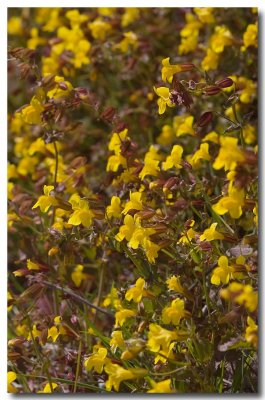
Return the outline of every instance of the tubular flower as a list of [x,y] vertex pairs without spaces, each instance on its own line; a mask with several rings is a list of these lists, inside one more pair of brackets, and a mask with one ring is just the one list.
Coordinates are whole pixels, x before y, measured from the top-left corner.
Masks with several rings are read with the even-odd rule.
[[115,327],[121,326],[122,327],[126,319],[130,318],[136,315],[136,311],[128,309],[120,308],[115,314]]
[[245,160],[245,157],[243,152],[238,146],[238,139],[233,137],[220,137],[220,143],[221,147],[220,148],[219,153],[213,164],[213,168],[218,170],[224,167],[225,171],[230,170],[234,170],[236,167],[238,162],[241,162]]
[[142,193],[140,192],[130,192],[130,201],[126,203],[123,211],[121,212],[126,215],[130,210],[143,210],[142,199]]
[[171,388],[171,379],[167,379],[167,380],[156,382],[152,380],[150,381],[152,388],[153,389],[148,390],[147,393],[175,393],[176,391]]
[[184,135],[192,135],[192,137],[195,133],[193,126],[194,117],[192,116],[182,117],[184,116],[175,116],[173,122],[173,129],[175,130],[177,138],[178,137]]
[[73,272],[71,274],[71,278],[74,283],[76,287],[80,287],[81,284],[83,280],[86,280],[87,276],[88,275],[83,272],[84,266],[79,264],[77,264]]
[[158,165],[162,157],[158,154],[157,150],[154,146],[150,146],[149,151],[146,153],[144,161],[144,166],[139,175],[139,176],[142,181],[145,177],[147,175],[157,176],[160,170]]
[[95,39],[104,40],[109,33],[111,31],[112,27],[109,23],[104,21],[99,18],[97,18],[92,22],[88,24],[88,26],[92,33],[92,35]]
[[200,237],[200,241],[205,241],[203,240],[209,241],[216,240],[220,240],[224,239],[224,235],[216,230],[217,223],[212,223],[214,224],[211,224],[210,228],[206,229],[202,235]]
[[210,7],[204,7],[196,8],[196,6],[193,10],[197,15],[200,21],[204,24],[211,24],[215,22],[215,19],[213,15],[214,8]]
[[33,205],[32,209],[39,207],[42,212],[47,212],[51,206],[57,206],[58,204],[58,202],[54,196],[50,195],[51,191],[54,190],[54,186],[50,185],[51,186],[47,186],[45,185],[43,189],[44,193],[44,195],[40,196],[37,202]]
[[137,36],[134,32],[130,31],[124,33],[124,37],[120,43],[115,46],[115,48],[120,49],[123,53],[127,53],[130,48],[135,49],[138,47],[138,40]]
[[224,26],[217,26],[215,27],[215,31],[210,40],[210,45],[212,49],[215,53],[221,53],[223,52],[225,47],[228,46],[232,45],[233,42],[233,38],[231,33],[227,27],[223,25]]
[[111,217],[119,218],[121,215],[122,210],[120,205],[121,203],[121,202],[120,198],[116,196],[112,196],[111,200],[111,204],[106,208],[106,213],[108,218],[113,218]]
[[50,383],[47,383],[42,391],[37,391],[37,393],[52,393],[58,386],[57,384],[53,382],[53,384],[52,382],[50,386]]
[[224,288],[226,289],[221,289],[220,296],[226,300],[231,300],[236,303],[240,305],[244,305],[244,306],[249,312],[253,312],[257,309],[258,305],[258,292],[254,290],[252,286],[248,284],[246,285],[242,284],[238,282],[231,282],[228,287]]
[[100,347],[97,351],[97,352],[94,351],[92,355],[85,360],[84,365],[87,371],[89,371],[93,369],[98,373],[102,373],[104,366],[108,364],[110,361],[109,357],[108,359],[107,356],[107,349],[102,347]]
[[127,347],[126,346],[123,336],[122,331],[118,330],[114,330],[111,335],[112,339],[110,341],[111,350],[115,352],[118,349],[116,348],[120,348],[122,350],[123,350]]
[[118,292],[116,288],[114,287],[112,287],[109,294],[106,296],[103,302],[103,306],[105,307],[109,307],[110,306],[116,308],[114,309],[119,309],[121,303],[118,297]]
[[33,96],[29,105],[25,107],[20,111],[21,117],[24,122],[28,124],[34,125],[37,124],[41,124],[42,120],[42,113],[44,109],[44,108],[41,102],[37,97],[38,96]]
[[17,379],[17,374],[15,372],[11,371],[10,370],[7,374],[7,392],[10,393],[17,393],[17,389],[11,384]]
[[131,8],[126,8],[124,13],[122,16],[122,22],[121,20],[122,27],[125,27],[129,25],[139,18],[140,16],[140,11],[141,9],[130,7]]
[[125,295],[125,299],[129,301],[133,300],[135,303],[139,303],[144,295],[145,295],[146,291],[144,288],[145,284],[145,280],[143,278],[139,278],[136,282],[134,287],[128,289]]
[[253,345],[253,346],[257,348],[258,346],[258,325],[255,324],[254,320],[250,317],[248,315],[247,319],[247,323],[248,325],[245,332],[245,337],[246,341]]
[[242,206],[244,205],[245,195],[244,189],[236,189],[238,188],[231,186],[233,185],[229,185],[228,196],[226,196],[220,199],[217,203],[212,206],[212,208],[217,214],[221,215],[225,214],[229,211],[230,217],[235,219],[239,218],[242,214]]
[[[67,81],[65,81],[64,77],[59,76],[55,76],[54,81],[56,83],[55,88],[47,92],[47,97],[49,98],[58,99],[68,96],[73,89],[73,87],[71,83]],[[48,75],[46,74],[45,74],[46,76]]]
[[68,221],[68,225],[69,224],[77,226],[82,224],[82,225],[86,227],[90,227],[92,223],[92,219],[94,216],[93,212],[90,210],[88,202],[86,200],[82,199],[77,195],[78,196],[75,196],[73,201],[69,201],[72,203],[72,209],[75,211],[71,215]]
[[221,283],[225,284],[229,283],[230,279],[233,278],[233,274],[235,271],[234,267],[228,265],[228,260],[226,256],[220,256],[218,260],[218,267],[214,269],[211,279],[211,283],[215,285],[220,285]]
[[257,23],[255,24],[249,24],[244,34],[243,33],[243,38],[244,46],[242,50],[244,51],[249,47],[251,46],[258,47],[258,28]]
[[169,290],[172,290],[182,294],[183,292],[184,294],[184,289],[180,282],[180,277],[174,275],[172,276],[166,280],[166,284],[167,284]]
[[170,95],[169,88],[165,87],[162,87],[156,88],[155,87],[153,88],[155,92],[159,97],[159,98],[157,101],[157,102],[159,109],[159,114],[163,114],[165,112],[166,108],[166,106],[170,107],[174,107],[174,105],[171,101],[169,97]]
[[174,166],[176,168],[182,168],[181,164],[180,164],[182,157],[183,150],[182,146],[178,145],[174,145],[170,156],[168,156],[166,160],[163,164],[163,169],[166,170],[170,169]]
[[196,168],[200,162],[201,158],[203,160],[208,160],[208,162],[211,158],[209,154],[209,144],[207,143],[202,143],[200,146],[200,147],[193,155],[190,159],[189,161],[192,166],[192,167]]
[[175,137],[173,129],[170,125],[165,125],[162,127],[162,131],[160,134],[157,138],[157,143],[161,145],[169,145],[173,142]]
[[109,375],[108,379],[106,383],[106,391],[110,391],[113,386],[116,391],[119,391],[119,387],[121,382],[125,380],[130,380],[145,376],[148,372],[147,370],[140,368],[133,368],[127,369],[127,370],[116,364],[109,363],[109,364],[105,366],[104,370]]
[[167,82],[171,83],[173,79],[173,75],[181,71],[181,67],[178,65],[171,65],[169,61],[170,59],[169,57],[162,60],[162,62],[163,67],[162,68],[162,80],[165,82],[169,81]]
[[216,70],[218,68],[219,58],[219,54],[215,52],[210,48],[208,48],[205,56],[201,63],[202,68],[206,71],[212,70]]
[[171,323],[175,325],[179,325],[181,319],[190,315],[188,311],[184,309],[185,303],[184,305],[184,300],[183,300],[179,298],[173,300],[170,306],[164,308],[162,314],[162,319],[163,323],[167,324]]

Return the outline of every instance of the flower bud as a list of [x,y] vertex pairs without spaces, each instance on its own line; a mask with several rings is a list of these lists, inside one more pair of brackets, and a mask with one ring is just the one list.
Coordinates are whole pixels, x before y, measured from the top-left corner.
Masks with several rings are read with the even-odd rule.
[[165,193],[171,189],[176,183],[177,185],[178,179],[177,177],[172,177],[170,178],[169,178],[166,182],[163,187],[163,192]]
[[210,96],[218,94],[221,90],[221,88],[217,86],[209,86],[211,87],[207,87],[204,92],[204,94]]
[[203,113],[200,117],[196,124],[198,128],[199,127],[203,127],[207,125],[211,122],[213,117],[213,113],[210,111],[206,111],[208,112]]
[[230,78],[226,77],[227,78],[224,78],[220,80],[215,82],[215,84],[221,88],[225,88],[230,87],[233,85],[234,81]]
[[192,63],[182,63],[184,64],[180,64],[180,67],[182,72],[191,71],[195,68],[195,65]]

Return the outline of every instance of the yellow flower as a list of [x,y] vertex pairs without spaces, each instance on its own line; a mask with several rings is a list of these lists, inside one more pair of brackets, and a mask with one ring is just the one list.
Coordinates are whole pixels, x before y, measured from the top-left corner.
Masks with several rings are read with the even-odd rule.
[[84,266],[79,264],[77,264],[73,272],[71,274],[71,278],[74,283],[77,287],[81,287],[80,286],[83,280],[85,280],[87,278],[87,274],[86,274],[83,272]]
[[206,71],[212,70],[216,70],[218,67],[219,59],[219,55],[210,48],[208,48],[207,51],[206,55],[202,61],[201,64],[202,68]]
[[56,342],[57,338],[59,337],[60,333],[59,329],[55,326],[52,326],[52,327],[48,329],[48,332],[47,339],[51,338],[52,340],[52,342]]
[[232,300],[237,303],[244,306],[248,311],[253,312],[257,309],[258,305],[258,292],[254,290],[252,286],[248,284],[246,285],[242,284],[238,282],[233,282],[226,288],[221,290],[220,295],[220,296],[226,300]]
[[121,23],[122,27],[125,27],[132,23],[140,17],[140,10],[142,9],[136,8],[131,7],[129,8],[125,8],[125,11],[122,17]]
[[173,75],[181,71],[181,67],[178,65],[171,65],[169,60],[171,59],[169,57],[162,60],[162,62],[163,67],[162,68],[162,80],[165,82],[169,81],[167,82],[171,83],[173,79]]
[[127,318],[130,318],[136,315],[136,311],[128,309],[120,308],[115,314],[115,327],[121,326],[122,327],[124,323]]
[[244,48],[242,49],[244,50],[250,46],[258,47],[258,28],[257,23],[255,24],[249,24],[246,30],[243,35]]
[[174,166],[176,168],[182,168],[181,164],[180,164],[182,157],[183,150],[182,146],[178,145],[174,145],[170,156],[168,156],[166,160],[163,164],[163,169],[166,170],[170,169]]
[[184,291],[184,289],[180,282],[180,277],[174,275],[172,276],[166,280],[166,284],[167,284],[169,290],[173,290],[177,292],[182,294]]
[[134,50],[135,49],[138,47],[138,42],[137,35],[131,31],[130,31],[123,34],[124,35],[124,39],[118,44],[114,47],[119,49],[124,53],[128,52],[128,51],[131,46]]
[[126,215],[124,219],[124,225],[121,226],[119,230],[119,232],[115,237],[116,240],[120,242],[125,238],[128,242],[131,239],[135,230],[135,223],[134,218],[130,215]]
[[[63,97],[68,96],[73,89],[73,87],[71,83],[67,81],[65,81],[64,77],[59,76],[55,76],[54,81],[56,84],[54,88],[47,92],[47,97],[50,98],[58,99]],[[46,76],[49,75],[48,73]]]
[[139,278],[136,282],[134,287],[128,289],[125,295],[125,299],[129,301],[133,300],[135,303],[139,303],[144,295],[145,295],[146,291],[144,288],[145,284],[145,280],[143,278]]
[[210,228],[206,229],[202,235],[200,237],[200,241],[204,241],[204,240],[208,241],[217,240],[222,240],[224,237],[224,235],[216,230],[217,223],[212,223],[214,224],[211,224]]
[[119,387],[121,382],[125,380],[138,379],[136,378],[142,377],[148,374],[148,371],[144,369],[140,368],[133,368],[127,369],[127,370],[120,366],[116,364],[112,364],[110,363],[105,366],[104,371],[109,375],[108,379],[106,383],[106,390],[109,391],[114,387],[115,391],[119,391]]
[[103,370],[103,367],[109,363],[111,359],[107,358],[107,349],[102,347],[101,347],[89,357],[85,360],[84,365],[87,371],[89,371],[93,369],[98,373],[101,374]]
[[257,141],[257,137],[256,128],[252,125],[248,124],[243,127],[243,137],[246,144],[252,144]]
[[12,385],[12,382],[16,380],[17,379],[17,375],[16,373],[12,371],[8,371],[7,374],[7,392],[10,393],[17,393],[17,389]]
[[111,350],[115,352],[118,349],[116,348],[121,348],[119,349],[124,350],[126,346],[123,336],[122,331],[118,330],[114,330],[111,335],[112,339],[110,341]]
[[186,116],[188,117],[182,116],[175,116],[173,122],[173,129],[175,130],[177,138],[178,137],[182,135],[192,135],[192,137],[195,133],[194,130],[192,126],[193,126],[194,117],[192,116]]
[[73,214],[69,217],[68,224],[69,224],[77,226],[81,224],[86,227],[90,227],[92,223],[92,219],[94,216],[93,212],[90,210],[89,205],[87,201],[83,199],[83,200],[78,196],[74,198],[77,200],[72,203],[72,209],[75,210]]
[[148,390],[147,393],[175,393],[176,391],[172,389],[171,388],[171,379],[168,379],[163,381],[157,382],[150,380],[150,381],[152,388],[153,389]]
[[50,383],[47,383],[42,391],[37,391],[37,393],[51,393],[59,386],[55,383],[51,383],[51,385],[50,387]]
[[162,315],[162,319],[163,323],[167,324],[171,323],[175,325],[179,325],[181,319],[187,316],[189,316],[189,312],[184,309],[184,300],[180,299],[181,298],[177,298],[171,302],[171,306],[165,307],[163,310]]
[[219,135],[214,131],[212,131],[208,133],[202,140],[202,142],[206,142],[207,141],[217,144],[219,144]]
[[125,205],[124,210],[121,212],[126,215],[130,210],[143,210],[142,199],[142,193],[140,192],[130,192],[130,201],[128,201]]
[[109,157],[107,166],[106,170],[109,171],[117,172],[118,169],[120,165],[124,168],[127,168],[127,163],[126,158],[121,155],[113,155]]
[[226,172],[226,170],[233,170],[235,169],[238,162],[242,162],[245,159],[243,151],[238,147],[237,142],[238,144],[238,139],[233,137],[220,137],[220,143],[221,147],[220,148],[219,153],[213,164],[213,168],[218,170],[219,169],[224,168]]
[[221,53],[224,51],[224,47],[232,45],[233,41],[233,38],[231,33],[227,27],[223,25],[224,26],[217,26],[216,25],[214,34],[211,36],[210,41],[210,45],[212,49],[215,53]]
[[170,331],[156,324],[152,323],[149,326],[148,339],[147,346],[149,350],[156,353],[162,351],[160,350],[168,351],[168,349],[171,343],[177,339],[177,332],[173,331]]
[[212,206],[212,208],[217,214],[221,215],[225,214],[229,211],[230,216],[235,219],[239,218],[242,214],[242,206],[244,205],[245,195],[244,189],[237,189],[236,187],[230,186],[228,192],[228,196],[222,197],[217,203]]
[[161,145],[169,145],[173,142],[175,137],[173,129],[170,125],[165,125],[162,127],[162,131],[158,137],[157,136],[156,142]]
[[92,35],[95,39],[104,40],[109,32],[111,31],[112,27],[109,23],[104,21],[99,18],[97,18],[92,22],[88,24],[88,26],[90,29],[92,33]]
[[40,45],[44,45],[46,43],[46,39],[39,36],[39,32],[37,28],[31,28],[30,33],[31,38],[27,41],[27,48],[36,50],[35,49]]
[[39,264],[32,262],[29,258],[27,261],[27,268],[30,270],[39,270],[40,268]]
[[220,256],[218,260],[218,267],[213,270],[213,273],[211,279],[211,283],[215,285],[220,285],[221,283],[225,284],[229,283],[229,279],[233,278],[233,274],[235,270],[234,267],[228,265],[228,260],[226,256]]
[[166,87],[162,87],[156,88],[155,87],[153,88],[155,92],[159,97],[159,98],[157,101],[157,102],[159,109],[159,114],[163,114],[165,112],[166,108],[166,106],[170,107],[174,107],[174,105],[171,101],[169,97],[170,93],[169,90],[170,89]]
[[13,35],[18,35],[18,36],[22,35],[23,31],[22,19],[23,18],[14,16],[8,19],[8,34]]
[[250,317],[248,315],[247,320],[248,327],[246,328],[245,337],[246,341],[253,345],[253,346],[257,348],[258,346],[258,325],[255,324],[254,320]]
[[118,309],[120,305],[120,301],[118,297],[118,292],[116,288],[114,287],[112,287],[109,294],[106,296],[103,302],[103,306],[106,307],[112,306],[113,307],[117,309]]
[[22,120],[26,123],[31,124],[41,124],[42,120],[42,112],[44,108],[37,96],[33,96],[29,105],[23,108],[20,112]]
[[238,90],[240,94],[239,98],[242,103],[247,104],[251,103],[253,100],[257,95],[257,87],[255,82],[242,76],[238,77],[238,78],[233,76],[233,79],[236,85],[237,92]]
[[178,48],[179,54],[182,55],[182,54],[186,54],[195,50],[197,46],[198,42],[199,29],[202,27],[202,23],[196,18],[198,17],[191,13],[186,13],[185,16],[186,22],[187,22],[183,29],[180,31],[181,39],[181,43]]
[[198,8],[197,7],[193,8],[193,10],[197,15],[200,21],[204,24],[211,24],[215,22],[215,19],[213,15],[214,8],[210,7],[202,7]]
[[191,159],[191,163],[192,165],[197,163],[200,159],[206,160],[210,160],[211,158],[209,154],[209,144],[207,143],[202,143],[200,146],[200,147],[193,155]]
[[39,207],[42,212],[47,212],[51,206],[57,206],[58,204],[58,202],[54,196],[50,195],[50,193],[54,188],[54,186],[50,185],[51,186],[44,185],[43,192],[44,190],[44,195],[40,196],[37,202],[33,205],[32,209]]
[[70,10],[66,12],[65,16],[70,20],[70,23],[72,27],[77,25],[78,26],[82,23],[86,21],[87,21],[88,17],[87,15],[81,14],[80,14],[78,10],[74,9],[75,10]]
[[256,222],[257,227],[258,225],[258,205],[256,205],[253,209],[254,219],[253,217],[255,224]]
[[27,341],[28,340],[32,340],[32,336],[33,338],[34,340],[35,338],[40,336],[41,335],[41,331],[38,330],[36,326],[36,324],[34,324],[31,331],[28,335]]
[[111,204],[106,208],[106,213],[108,218],[114,217],[119,218],[121,215],[121,210],[122,212],[121,205],[120,207],[121,202],[120,198],[116,196],[112,196],[111,200]]

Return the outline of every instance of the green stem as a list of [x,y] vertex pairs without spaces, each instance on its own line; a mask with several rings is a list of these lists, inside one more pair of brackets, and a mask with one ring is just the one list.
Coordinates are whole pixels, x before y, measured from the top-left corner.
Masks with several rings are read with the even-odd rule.
[[73,393],[76,393],[77,385],[80,369],[81,358],[82,346],[82,342],[80,339],[79,344],[78,352],[77,363],[76,372],[74,384]]

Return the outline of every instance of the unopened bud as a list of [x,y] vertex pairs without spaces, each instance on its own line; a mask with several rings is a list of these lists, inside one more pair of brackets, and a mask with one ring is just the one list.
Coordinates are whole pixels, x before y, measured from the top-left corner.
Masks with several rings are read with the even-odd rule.
[[53,247],[49,250],[48,255],[51,256],[52,256],[58,253],[59,252],[59,248],[57,247]]
[[143,210],[145,211],[141,211],[137,213],[137,217],[138,217],[142,220],[147,220],[153,217],[156,213],[154,210]]
[[219,86],[220,88],[224,88],[231,87],[234,83],[234,82],[231,78],[225,77],[227,78],[224,78],[220,80],[215,82],[215,84]]
[[211,122],[213,117],[213,113],[210,111],[203,113],[200,117],[196,124],[198,128],[199,127],[203,127],[210,123]]
[[218,94],[221,90],[221,88],[217,86],[209,86],[211,87],[207,87],[204,92],[204,94],[210,96]]
[[176,184],[177,184],[178,180],[178,178],[174,177],[170,177],[172,178],[169,178],[166,182],[163,187],[163,192],[165,193],[169,190]]
[[182,72],[191,71],[195,68],[195,65],[192,63],[182,63],[184,64],[180,64],[180,67]]

